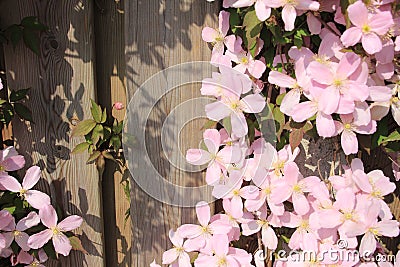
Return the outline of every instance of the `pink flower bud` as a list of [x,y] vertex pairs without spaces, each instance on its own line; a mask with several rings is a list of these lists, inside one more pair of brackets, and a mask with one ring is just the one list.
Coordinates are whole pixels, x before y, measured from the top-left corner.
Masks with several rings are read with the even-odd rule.
[[119,102],[115,102],[113,105],[113,107],[117,110],[122,110],[124,107],[123,103]]

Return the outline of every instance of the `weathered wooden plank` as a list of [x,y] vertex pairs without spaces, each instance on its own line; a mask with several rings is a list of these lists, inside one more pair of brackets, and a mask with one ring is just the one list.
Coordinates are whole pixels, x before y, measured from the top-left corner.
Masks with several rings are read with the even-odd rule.
[[[218,1],[212,4],[205,1],[187,0],[135,1],[125,1],[125,33],[127,69],[127,85],[128,95],[131,97],[138,87],[152,75],[170,66],[184,62],[199,60],[209,61],[211,52],[208,47],[201,39],[201,31],[205,24],[216,28],[219,5]],[[148,266],[155,258],[159,262],[163,250],[171,246],[167,238],[169,229],[175,229],[179,224],[196,221],[193,208],[181,208],[169,206],[150,197],[133,182],[131,193],[132,241],[132,266]],[[182,102],[199,96],[199,83],[195,86],[189,86],[175,90],[162,97],[151,113],[148,122],[146,144],[154,166],[165,179],[174,184],[196,186],[204,184],[203,176],[183,172],[176,168],[169,162],[166,153],[161,148],[161,134],[163,122],[171,111]],[[200,129],[205,121],[197,120],[188,124],[181,131],[172,125],[170,131],[177,134],[175,139],[170,138],[165,145],[176,147],[179,143],[183,155],[188,147],[197,147],[202,134]],[[184,114],[180,113],[176,118],[176,126],[181,123],[180,119]],[[194,112],[195,105],[188,112]]]
[[70,150],[84,139],[78,138],[70,138],[70,131],[77,121],[89,118],[90,98],[95,98],[93,23],[93,1],[59,1],[49,0],[43,1],[22,0],[18,1],[1,1],[0,8],[2,26],[13,23],[19,23],[24,16],[37,16],[50,29],[41,35],[41,57],[37,56],[20,44],[14,51],[11,45],[5,46],[5,58],[9,88],[17,89],[31,87],[28,104],[33,113],[35,124],[26,124],[18,120],[14,120],[14,136],[19,149],[27,158],[27,165],[36,164],[41,167],[43,180],[40,187],[48,192],[66,214],[74,213],[83,216],[85,221],[81,229],[83,244],[89,255],[74,252],[67,258],[62,258],[59,263],[46,264],[46,266],[104,266],[103,239],[103,222],[101,208],[101,193],[98,173],[95,166],[85,164],[87,155],[70,155]]
[[[124,5],[123,1],[113,1],[104,0],[100,1],[96,1],[95,10],[96,73],[98,102],[103,106],[111,113],[112,104],[116,102],[122,102],[126,106],[125,70],[124,35]],[[103,207],[104,214],[107,219],[104,221],[105,233],[105,242],[106,260],[107,266],[130,266],[131,229],[130,220],[125,222],[125,211],[131,207],[129,201],[124,197],[125,193],[121,183],[123,176],[120,172],[116,171],[116,165],[109,161],[107,161],[102,183],[103,189],[103,197],[108,200],[104,202]],[[119,120],[123,120],[125,116],[125,109],[120,111],[113,109],[112,114]]]

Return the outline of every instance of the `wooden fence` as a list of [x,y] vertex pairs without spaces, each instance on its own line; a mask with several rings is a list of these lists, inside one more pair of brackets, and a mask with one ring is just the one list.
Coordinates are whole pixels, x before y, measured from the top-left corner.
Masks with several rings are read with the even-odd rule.
[[[85,163],[87,155],[71,155],[70,150],[83,140],[70,137],[71,130],[77,122],[89,117],[90,99],[95,99],[110,110],[114,101],[127,102],[141,83],[157,72],[178,63],[196,60],[210,60],[210,49],[201,39],[201,30],[205,25],[216,27],[220,2],[209,3],[203,0],[1,0],[0,5],[0,27],[20,22],[25,16],[37,16],[49,29],[41,35],[41,56],[37,56],[21,44],[14,49],[11,45],[4,45],[4,58],[0,58],[0,66],[6,73],[9,90],[31,87],[29,105],[33,113],[34,124],[13,120],[12,129],[4,129],[3,136],[14,138],[18,148],[27,158],[28,164],[38,164],[43,171],[40,187],[52,195],[65,213],[81,215],[85,221],[80,232],[87,255],[73,252],[70,256],[46,266],[126,266],[145,267],[155,258],[160,262],[161,252],[169,246],[167,238],[169,229],[193,219],[193,209],[185,209],[168,206],[151,198],[132,183],[131,203],[124,198],[123,188],[120,183],[123,178],[112,163],[107,163],[103,177],[99,177],[96,167]],[[167,96],[159,102],[160,113],[166,115],[169,107],[198,95],[199,87]],[[190,124],[183,142],[183,147],[196,146],[201,137],[201,122]],[[168,167],[166,178],[177,183],[203,184],[201,179],[193,180],[179,170],[172,170]],[[155,155],[161,155],[158,144],[162,115],[152,114],[152,125],[155,137],[150,146]],[[161,156],[155,159],[156,168],[165,169],[165,162]],[[132,220],[124,221],[125,211],[131,207]],[[124,111],[112,111],[118,119],[123,119]],[[396,200],[392,204],[396,207],[400,204]]]

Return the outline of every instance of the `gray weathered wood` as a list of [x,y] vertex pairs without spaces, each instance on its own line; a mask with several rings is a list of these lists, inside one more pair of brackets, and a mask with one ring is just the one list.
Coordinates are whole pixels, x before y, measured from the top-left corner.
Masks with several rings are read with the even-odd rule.
[[85,164],[87,155],[70,155],[70,151],[84,138],[70,138],[70,131],[77,121],[88,118],[90,114],[90,98],[95,99],[93,21],[93,1],[58,1],[50,0],[45,1],[23,0],[19,1],[0,1],[1,27],[14,23],[19,23],[24,16],[37,16],[49,29],[41,35],[41,56],[35,55],[21,43],[14,51],[11,45],[5,46],[5,58],[9,88],[18,89],[31,87],[28,104],[33,113],[34,124],[25,123],[16,119],[13,123],[14,137],[19,150],[27,159],[27,165],[35,164],[41,166],[43,179],[39,186],[48,192],[66,214],[79,214],[86,220],[78,232],[82,234],[83,244],[89,255],[73,251],[68,258],[62,258],[59,263],[46,264],[46,266],[103,266],[103,225],[101,207],[101,192],[98,173],[95,166]]

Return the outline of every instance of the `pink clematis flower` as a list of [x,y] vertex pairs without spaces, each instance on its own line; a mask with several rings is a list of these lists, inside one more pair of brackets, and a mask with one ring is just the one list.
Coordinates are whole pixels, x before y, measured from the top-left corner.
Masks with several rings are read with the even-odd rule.
[[248,132],[248,128],[244,112],[249,113],[259,113],[265,108],[266,102],[263,96],[259,94],[252,94],[248,95],[241,99],[240,96],[234,93],[227,93],[225,96],[221,97],[221,100],[213,103],[207,104],[205,108],[206,110],[207,117],[215,121],[219,121],[227,117],[230,117],[232,128],[232,134],[238,137],[244,137]]
[[260,231],[261,233],[262,241],[265,247],[274,251],[277,247],[278,243],[278,239],[273,228],[270,225],[278,227],[280,225],[276,225],[272,222],[267,219],[267,211],[265,205],[264,208],[258,212],[258,220],[250,220],[242,224],[243,235],[248,236],[252,235]]
[[296,79],[293,78],[286,74],[276,71],[272,70],[269,74],[268,81],[273,84],[277,85],[283,88],[289,88],[291,89],[284,97],[281,104],[280,109],[283,113],[290,116],[292,111],[293,107],[300,102],[300,98],[303,91],[307,92],[310,85],[310,79],[305,70],[304,65],[304,58],[300,58],[300,59],[296,61],[295,68],[295,73]]
[[211,240],[212,251],[214,255],[200,254],[194,263],[195,267],[207,267],[211,266],[218,267],[230,267],[249,266],[252,259],[252,256],[243,250],[231,247],[229,247],[229,241],[227,235],[215,235]]
[[226,169],[225,165],[227,164],[240,162],[241,158],[241,151],[238,147],[234,146],[225,146],[222,150],[218,150],[221,145],[221,136],[218,130],[214,129],[207,129],[203,134],[205,144],[208,150],[198,149],[190,149],[187,151],[186,158],[188,162],[194,165],[202,165],[208,163],[206,175],[206,180],[207,184],[211,185],[215,183],[220,179],[222,171]]
[[161,267],[161,265],[157,264],[155,260],[150,264],[150,267]]
[[315,61],[310,63],[307,70],[313,81],[318,82],[312,86],[323,88],[323,97],[321,97],[319,103],[322,111],[326,114],[331,114],[335,112],[343,114],[353,113],[355,106],[354,101],[364,101],[368,98],[369,94],[368,86],[365,84],[353,79],[352,74],[356,72],[359,68],[361,63],[361,58],[357,55],[353,53],[346,53],[337,64],[331,61],[329,65]]
[[24,231],[30,228],[39,224],[40,223],[40,219],[36,212],[30,212],[27,216],[23,218],[16,224],[15,225],[15,221],[14,216],[12,221],[5,230],[7,232],[3,233],[3,234],[6,239],[6,244],[10,244],[15,240],[18,245],[20,246],[23,251],[28,251],[31,249],[30,248],[27,243],[28,243],[29,235],[26,233]]
[[223,54],[226,41],[226,36],[228,32],[229,28],[229,12],[225,11],[221,11],[219,14],[219,25],[218,29],[214,29],[209,27],[205,27],[202,32],[202,36],[203,40],[209,43],[213,43],[213,53]]
[[39,181],[40,177],[41,169],[37,166],[33,166],[27,170],[25,176],[23,180],[22,185],[18,182],[18,180],[11,176],[0,176],[0,183],[8,190],[12,192],[19,193],[20,197],[28,202],[32,207],[36,209],[40,209],[50,204],[50,197],[46,194],[37,190],[32,190],[33,186]]
[[285,173],[284,178],[273,181],[274,189],[271,195],[271,201],[276,204],[282,203],[290,198],[292,200],[295,212],[300,215],[303,215],[309,212],[310,208],[308,200],[306,198],[304,193],[311,191],[312,186],[320,182],[319,178],[315,176],[311,176],[303,179],[296,165],[290,165],[290,168],[285,169]]
[[251,52],[245,52],[243,49],[242,51],[236,52],[227,51],[226,54],[228,56],[232,59],[231,60],[237,64],[234,68],[236,70],[242,73],[246,73],[246,70],[252,76],[258,79],[262,76],[266,69],[266,65],[263,61],[254,59],[250,53]]
[[71,231],[77,228],[82,224],[83,220],[80,216],[74,215],[68,217],[63,220],[57,224],[58,218],[55,209],[50,205],[48,205],[39,210],[39,215],[42,222],[48,229],[42,231],[29,237],[28,242],[28,246],[34,249],[38,249],[41,248],[51,239],[54,246],[56,252],[61,254],[65,256],[69,255],[72,247],[68,238],[63,232]]
[[357,138],[356,133],[363,134],[373,134],[376,130],[376,122],[371,120],[369,124],[360,126],[356,122],[351,114],[347,114],[345,115],[340,115],[342,122],[336,122],[338,133],[341,133],[341,145],[345,154],[347,155],[354,154],[358,152],[358,142]]
[[341,37],[341,40],[344,46],[348,47],[357,44],[361,39],[362,45],[366,52],[370,54],[374,54],[382,50],[382,41],[379,35],[385,35],[390,28],[394,23],[393,18],[391,12],[382,12],[370,13],[365,5],[362,1],[356,1],[347,8],[348,15],[350,20],[354,26],[346,30]]
[[18,255],[16,261],[16,263],[23,264],[28,264],[24,266],[27,267],[46,267],[42,263],[46,262],[48,260],[48,256],[47,255],[44,251],[42,248],[38,253],[38,258],[40,259],[37,259],[33,256],[25,251],[21,250],[21,251]]
[[282,12],[282,18],[285,24],[285,29],[286,31],[290,31],[294,29],[295,27],[294,23],[297,16],[297,11],[295,10],[301,11],[305,11],[309,10],[316,11],[319,9],[320,5],[317,1],[305,0],[300,1],[286,0],[269,0],[265,3],[270,7],[275,8],[283,7]]
[[186,248],[191,251],[198,250],[205,247],[212,236],[212,235],[217,234],[225,235],[231,231],[231,225],[221,220],[218,220],[210,222],[211,218],[210,209],[209,205],[206,202],[202,201],[196,204],[196,212],[200,225],[190,224],[185,224],[181,226],[177,229],[178,234],[183,237],[188,239],[186,242]]
[[322,137],[331,137],[335,135],[336,131],[335,124],[331,115],[324,113],[325,106],[320,103],[323,98],[322,93],[323,95],[323,89],[319,89],[315,87],[310,88],[310,95],[306,97],[308,97],[311,101],[306,101],[298,104],[293,108],[292,112],[292,117],[294,121],[298,122],[302,122],[310,118],[316,114],[316,123],[318,135]]
[[399,223],[395,220],[383,220],[378,222],[377,218],[380,211],[380,205],[374,201],[362,215],[361,213],[361,223],[357,224],[353,224],[347,231],[346,234],[350,237],[355,237],[359,235],[364,234],[361,240],[359,250],[361,255],[366,255],[365,252],[374,253],[377,247],[377,242],[376,238],[382,236],[393,237],[397,237],[399,234]]
[[179,236],[180,235],[170,229],[169,236],[169,237],[171,241],[174,246],[173,248],[164,252],[163,255],[162,264],[171,264],[178,263],[180,267],[191,267],[190,258],[187,252],[186,251],[186,247],[183,241],[183,238]]
[[19,169],[23,168],[25,164],[25,160],[23,156],[18,154],[14,147],[11,146],[4,149],[5,150],[0,150],[0,175],[5,174],[6,172],[19,170]]

